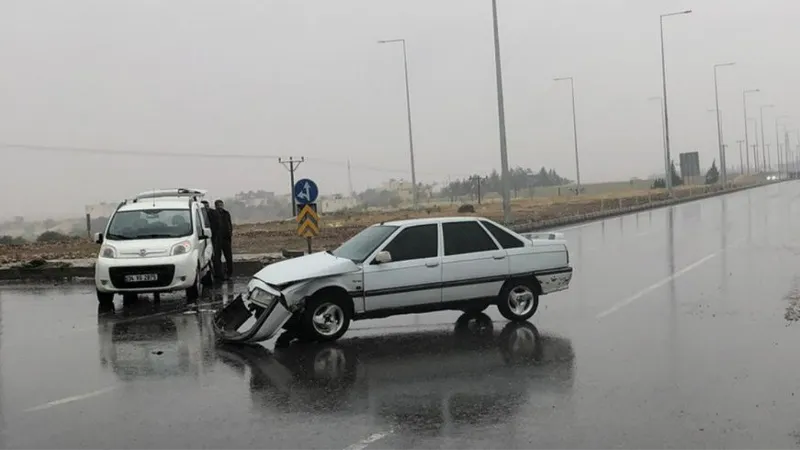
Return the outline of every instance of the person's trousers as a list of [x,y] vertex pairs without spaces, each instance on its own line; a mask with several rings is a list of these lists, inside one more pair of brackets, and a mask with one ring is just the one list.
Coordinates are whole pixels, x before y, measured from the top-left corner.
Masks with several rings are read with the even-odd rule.
[[222,255],[225,259],[226,271],[225,275],[230,278],[233,274],[233,263],[232,246],[232,242],[228,240],[220,240],[220,248]]
[[213,265],[214,273],[215,277],[220,278],[223,276],[222,257],[222,245],[218,239],[214,239],[213,246]]

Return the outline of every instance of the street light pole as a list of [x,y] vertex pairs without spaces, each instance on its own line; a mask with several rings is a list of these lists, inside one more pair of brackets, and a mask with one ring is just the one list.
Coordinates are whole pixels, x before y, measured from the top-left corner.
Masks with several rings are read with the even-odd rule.
[[380,44],[393,43],[398,42],[402,43],[404,66],[404,71],[406,98],[408,130],[411,170],[412,186],[412,198],[414,208],[418,207],[418,192],[416,180],[413,139],[411,112],[410,99],[410,93],[408,75],[407,52],[405,39],[394,39],[392,40],[382,40],[377,42]]
[[[742,150],[742,145],[744,142],[744,140],[739,140],[735,141],[739,144],[740,162],[740,175],[744,175],[744,162]],[[747,163],[747,172],[749,175],[749,158],[748,156]]]
[[[749,93],[755,93],[761,91],[758,89],[753,89],[749,90],[744,90],[742,95],[743,99],[744,118],[745,138],[746,146],[745,144],[745,149],[748,156],[748,176],[749,174],[749,148],[750,148],[748,132],[748,123],[747,110],[746,95]],[[754,159],[754,172],[757,172],[758,168],[757,159]]]
[[727,186],[727,174],[726,157],[723,145],[722,133],[720,121],[720,115],[718,94],[717,71],[717,67],[730,66],[737,64],[734,62],[730,62],[726,63],[722,63],[714,65],[714,87],[715,93],[716,117],[718,136],[718,142],[721,171],[721,178],[723,189]]
[[766,170],[771,170],[771,168],[767,166],[766,161],[765,135],[764,130],[763,112],[764,108],[769,108],[775,105],[770,104],[768,105],[763,105],[760,107],[761,135],[762,159],[762,167]]
[[498,115],[500,144],[501,164],[501,173],[503,210],[504,222],[509,225],[511,219],[510,196],[510,185],[508,165],[507,147],[504,106],[501,65],[499,34],[498,23],[497,4],[497,0],[492,0],[493,27],[495,58],[496,79],[497,89]]
[[666,17],[687,14],[693,12],[690,10],[683,11],[665,14],[660,15],[660,31],[661,51],[662,73],[663,102],[664,110],[664,121],[665,143],[665,179],[667,188],[670,195],[672,194],[672,177],[670,161],[670,149],[667,101],[666,76],[665,62],[664,45],[663,20]]
[[[781,120],[790,117],[786,115],[782,115],[775,118],[775,127],[776,141],[778,160],[778,173],[781,174],[780,168],[781,158],[782,160],[780,149],[779,125]],[[784,161],[784,165],[786,165],[786,161]],[[788,178],[788,171],[787,176]]]
[[574,85],[574,81],[573,77],[561,77],[559,78],[555,78],[554,81],[570,81],[572,101],[573,130],[574,144],[575,153],[576,171],[576,180],[577,186],[576,195],[579,195],[581,191],[580,172],[579,166],[578,145],[576,118],[575,97]]

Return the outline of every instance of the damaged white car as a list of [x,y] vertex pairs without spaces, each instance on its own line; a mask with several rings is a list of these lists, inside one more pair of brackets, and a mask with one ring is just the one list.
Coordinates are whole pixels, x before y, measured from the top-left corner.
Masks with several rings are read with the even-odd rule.
[[291,335],[306,341],[334,341],[344,334],[353,320],[446,310],[481,311],[495,304],[503,316],[511,321],[526,321],[537,311],[540,296],[568,289],[572,276],[567,245],[561,233],[520,235],[491,220],[471,217],[453,217],[394,221],[373,225],[363,230],[332,252],[319,252],[271,264],[254,275],[244,295],[240,295],[217,314],[213,324],[222,341],[254,343],[270,339],[283,327]]

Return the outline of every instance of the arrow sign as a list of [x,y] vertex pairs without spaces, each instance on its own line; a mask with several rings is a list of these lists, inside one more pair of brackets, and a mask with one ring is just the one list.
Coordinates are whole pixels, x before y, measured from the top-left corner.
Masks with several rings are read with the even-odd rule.
[[315,182],[309,179],[301,179],[294,184],[294,196],[296,204],[301,205],[312,204],[318,199],[319,191]]
[[297,226],[297,234],[304,237],[309,238],[319,234],[319,217],[316,211],[316,203],[310,203],[304,205],[299,211],[296,218]]

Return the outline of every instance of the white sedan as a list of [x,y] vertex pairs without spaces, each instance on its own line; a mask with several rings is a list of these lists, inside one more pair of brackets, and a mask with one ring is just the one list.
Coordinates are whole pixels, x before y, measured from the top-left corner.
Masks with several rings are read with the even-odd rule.
[[293,336],[310,341],[334,341],[344,334],[353,320],[377,318],[446,310],[481,311],[494,304],[508,321],[526,321],[537,311],[540,296],[568,289],[572,276],[567,245],[561,233],[521,235],[489,219],[469,217],[449,217],[385,222],[368,227],[331,252],[318,252],[268,265],[253,276],[244,295],[239,296],[216,315],[214,323],[218,335],[223,341],[252,343],[271,339],[282,327]]

